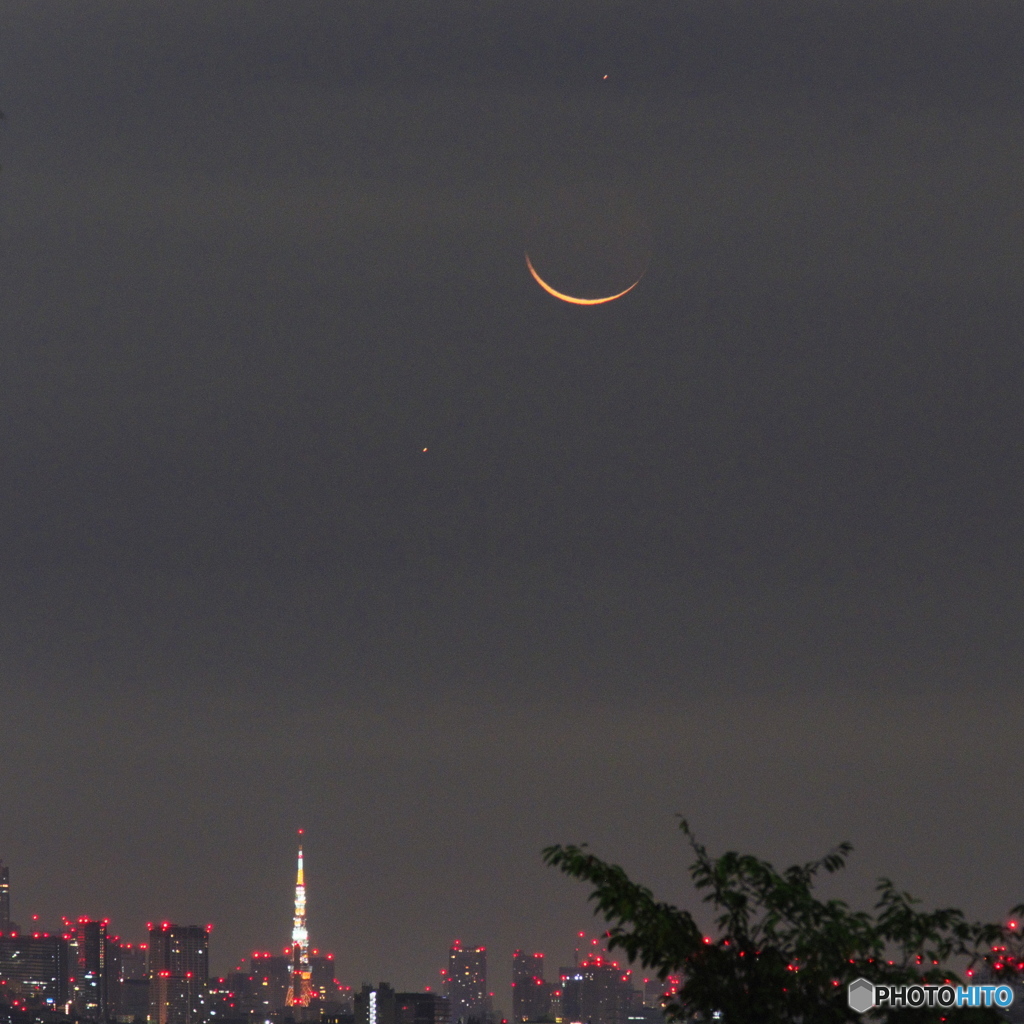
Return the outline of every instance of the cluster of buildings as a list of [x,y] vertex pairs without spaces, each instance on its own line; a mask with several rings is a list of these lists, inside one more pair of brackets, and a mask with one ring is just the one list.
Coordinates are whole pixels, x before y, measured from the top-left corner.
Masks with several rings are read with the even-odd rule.
[[[680,979],[645,979],[639,988],[634,985],[632,972],[611,959],[594,938],[589,949],[577,946],[573,966],[559,968],[556,979],[546,979],[544,953],[516,950],[513,955],[512,1019],[500,1018],[493,1006],[494,993],[488,990],[486,947],[465,946],[458,940],[449,949],[448,967],[441,971],[445,995],[394,993],[384,982],[375,989],[365,987],[355,998],[354,1024],[547,1024],[661,1024],[665,1000],[678,989]],[[418,999],[419,1012],[414,1016],[411,1005]]]
[[[594,938],[588,951],[577,945],[574,966],[560,967],[556,981],[545,980],[544,953],[526,953],[518,949],[513,956],[513,1017],[516,1023],[547,1021],[562,1024],[655,1024],[663,1020],[663,1007],[666,1001],[679,987],[680,979],[670,978],[665,983],[655,978],[644,978],[639,987],[635,985],[632,972],[610,958]],[[578,939],[586,938],[581,932]]]
[[[225,977],[212,977],[209,965],[210,926],[149,923],[148,942],[133,945],[110,933],[109,920],[65,919],[59,934],[22,929],[11,920],[9,871],[0,861],[0,1024],[61,1024],[70,1020],[103,1024],[374,1024],[513,1024],[494,1010],[493,995],[487,988],[487,948],[453,943],[442,975],[444,992],[399,992],[384,982],[356,990],[337,982],[333,955],[310,949],[306,925],[303,862],[300,846],[291,946],[278,955],[260,951]],[[647,980],[641,988],[634,987],[631,975],[593,942],[591,950],[577,947],[574,966],[560,968],[555,979],[546,979],[544,954],[516,951],[513,957],[512,1007],[514,1024],[659,1024],[665,995],[674,985]]]

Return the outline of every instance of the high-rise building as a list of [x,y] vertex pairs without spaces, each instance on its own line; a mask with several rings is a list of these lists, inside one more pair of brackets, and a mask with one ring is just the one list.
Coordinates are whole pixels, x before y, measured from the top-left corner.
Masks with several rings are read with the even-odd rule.
[[445,978],[446,993],[449,999],[452,1022],[486,1021],[490,1008],[487,985],[486,947],[464,948],[457,939],[449,950],[449,964]]
[[109,1020],[115,1020],[120,1014],[120,1007],[122,991],[122,946],[119,937],[107,934],[106,941],[104,973],[105,1007],[105,1017]]
[[301,844],[298,853],[297,878],[295,892],[295,906],[293,919],[291,980],[286,1001],[288,1006],[308,1006],[313,995],[309,957],[309,944],[306,920],[306,903],[304,879],[303,852]]
[[86,917],[80,917],[75,928],[75,955],[73,969],[74,982],[72,988],[72,996],[76,1014],[84,1019],[96,1021],[104,1019],[107,1013],[107,986],[108,980],[106,963],[108,950],[107,921],[91,920]]
[[262,1022],[267,1021],[271,1013],[265,990],[254,976],[238,970],[216,979],[212,979],[209,990],[208,1017],[221,1021],[245,1019]]
[[14,997],[29,1005],[36,1005],[65,1010],[69,1000],[69,943],[64,937],[45,934],[23,935],[8,932],[0,935],[0,980],[9,1001]]
[[10,923],[10,894],[9,871],[8,867],[0,859],[0,932],[7,931]]
[[290,983],[291,971],[291,958],[286,955],[273,955],[268,952],[255,952],[250,962],[250,973],[253,978],[253,985],[265,1001],[270,1010],[279,1010],[285,1007]]
[[149,981],[145,978],[126,978],[121,981],[119,1004],[118,1020],[127,1024],[141,1024],[146,1021],[150,1009],[149,988]]
[[376,989],[364,984],[362,990],[354,995],[354,1010],[355,1024],[396,1024],[396,993],[388,983],[380,982]]
[[208,930],[198,926],[180,926],[165,922],[157,927],[149,926],[149,961],[148,966],[150,995],[149,1024],[197,1024],[204,1016],[204,1009],[209,982],[209,963]]
[[333,954],[320,955],[315,949],[309,958],[311,993],[312,997],[325,1001],[333,1000],[337,988],[335,976],[335,964]]
[[147,969],[148,943],[133,944],[115,940],[112,944],[108,938],[107,974],[108,978],[108,1003],[112,1007],[108,1017],[116,1019],[123,1024],[132,1024],[137,1021],[145,1021],[149,1011],[149,986]]
[[122,981],[135,980],[147,980],[148,943],[135,944],[127,943],[120,943],[120,977]]
[[579,963],[577,967],[564,973],[561,979],[563,1015],[566,1021],[587,1024],[626,1024],[634,996],[629,971],[623,970],[618,963],[610,960],[600,953],[591,953]]
[[550,1015],[551,1005],[551,986],[544,980],[544,953],[528,954],[516,949],[513,955],[513,1019],[518,1022],[545,1020]]
[[643,979],[642,1002],[643,1006],[661,1011],[668,1001],[678,993],[683,980],[678,976],[670,976],[663,980],[656,977]]
[[438,993],[428,992],[419,992],[415,993],[395,993],[395,1024],[450,1024],[450,1008],[448,998]]

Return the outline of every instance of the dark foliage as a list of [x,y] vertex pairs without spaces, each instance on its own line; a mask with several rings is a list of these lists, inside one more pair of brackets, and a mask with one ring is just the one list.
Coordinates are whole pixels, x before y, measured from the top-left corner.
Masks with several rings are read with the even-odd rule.
[[[831,1024],[865,1020],[847,1006],[847,983],[861,976],[877,984],[961,982],[954,966],[1004,979],[1022,968],[1021,941],[1015,920],[1006,925],[970,923],[958,909],[920,910],[918,902],[887,878],[878,880],[875,913],[851,910],[843,900],[819,900],[812,892],[817,875],[843,869],[852,847],[844,842],[819,860],[778,871],[767,861],[729,851],[713,860],[683,820],[680,824],[696,856],[689,870],[695,887],[716,911],[717,936],[705,936],[689,912],[656,900],[650,890],[632,881],[621,867],[603,862],[583,847],[555,845],[544,850],[545,862],[595,886],[590,898],[610,926],[607,942],[664,979],[679,974],[682,984],[665,1006],[670,1021],[719,1013],[728,1024]],[[981,1022],[1001,1019],[995,1009],[934,1009],[877,1010],[869,1019],[890,1022]]]

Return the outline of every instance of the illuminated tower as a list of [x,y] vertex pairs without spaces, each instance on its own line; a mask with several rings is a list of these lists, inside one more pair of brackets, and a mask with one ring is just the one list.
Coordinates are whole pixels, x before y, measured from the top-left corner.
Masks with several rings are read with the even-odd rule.
[[286,1001],[288,1006],[309,1006],[312,990],[308,935],[306,924],[304,875],[303,866],[303,852],[300,844],[298,852],[298,863],[295,896],[295,912],[293,920],[291,978]]

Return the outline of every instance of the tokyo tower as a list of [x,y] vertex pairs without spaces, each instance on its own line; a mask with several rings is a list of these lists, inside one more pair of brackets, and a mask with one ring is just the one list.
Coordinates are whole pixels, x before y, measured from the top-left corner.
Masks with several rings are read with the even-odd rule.
[[[309,959],[309,947],[305,908],[305,892],[302,847],[300,843],[298,854],[298,862],[292,937],[292,963],[290,967],[291,978],[285,1002],[289,1006],[308,1006],[312,995],[311,970]],[[299,835],[303,835],[303,830],[299,829]]]

